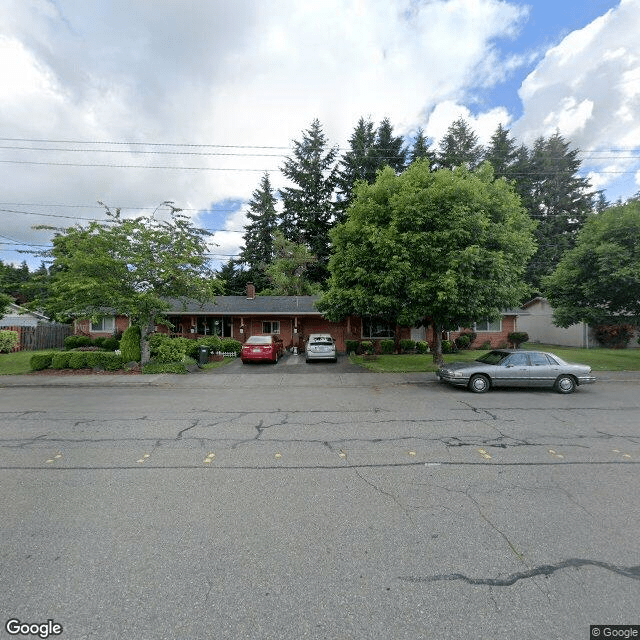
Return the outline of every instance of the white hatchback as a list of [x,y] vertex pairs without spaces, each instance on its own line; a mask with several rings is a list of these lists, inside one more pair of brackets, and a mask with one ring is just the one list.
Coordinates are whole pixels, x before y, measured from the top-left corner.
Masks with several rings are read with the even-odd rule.
[[329,360],[335,362],[337,361],[337,355],[335,341],[330,334],[310,334],[307,340],[305,349],[306,363],[317,360]]

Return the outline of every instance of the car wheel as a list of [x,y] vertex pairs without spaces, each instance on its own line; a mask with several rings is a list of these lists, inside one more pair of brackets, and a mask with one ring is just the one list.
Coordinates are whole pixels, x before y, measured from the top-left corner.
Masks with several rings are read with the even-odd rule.
[[572,376],[566,375],[562,375],[556,380],[555,387],[558,392],[564,394],[569,394],[573,392],[576,388],[576,384],[575,380]]
[[487,392],[490,388],[490,382],[488,377],[482,374],[477,374],[472,376],[469,382],[469,388],[472,392],[477,393],[483,393]]

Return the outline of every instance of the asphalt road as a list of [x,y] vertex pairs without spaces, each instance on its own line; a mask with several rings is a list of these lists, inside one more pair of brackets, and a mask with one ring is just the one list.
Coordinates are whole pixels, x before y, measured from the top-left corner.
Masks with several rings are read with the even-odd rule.
[[194,376],[86,377],[45,380],[29,377],[0,380],[0,541],[1,637],[10,637],[3,624],[13,617],[26,624],[53,621],[63,626],[62,639],[227,639],[380,638],[587,639],[590,624],[640,624],[640,381],[603,381],[566,396],[543,390],[499,390],[480,396],[436,383],[431,375],[377,375],[317,364],[299,367],[291,360],[271,366],[228,369]]

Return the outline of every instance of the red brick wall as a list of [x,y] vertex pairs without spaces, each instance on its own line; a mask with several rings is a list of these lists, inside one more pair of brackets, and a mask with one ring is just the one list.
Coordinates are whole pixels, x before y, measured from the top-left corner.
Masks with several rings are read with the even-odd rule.
[[[476,340],[472,343],[471,348],[478,348],[483,344],[489,340],[492,348],[497,348],[509,343],[507,335],[517,330],[517,316],[511,315],[502,317],[502,329],[498,332],[477,332]],[[449,339],[453,340],[463,333],[467,333],[472,332],[472,329],[463,329],[460,331],[453,331],[449,332]],[[427,339],[432,345],[435,340],[435,336],[433,332],[433,328],[430,328],[427,333]]]

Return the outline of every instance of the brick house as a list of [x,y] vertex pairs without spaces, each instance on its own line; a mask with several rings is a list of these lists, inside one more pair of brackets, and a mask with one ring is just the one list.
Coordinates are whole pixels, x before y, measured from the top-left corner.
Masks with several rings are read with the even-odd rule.
[[[172,326],[159,325],[157,331],[195,339],[212,335],[231,338],[244,342],[251,335],[277,333],[282,339],[286,348],[302,348],[306,339],[310,334],[327,332],[334,337],[338,351],[346,351],[346,340],[370,340],[377,341],[388,338],[423,340],[433,343],[435,338],[432,328],[397,327],[376,319],[350,316],[337,323],[329,322],[314,306],[320,296],[257,296],[254,285],[249,283],[246,296],[217,296],[214,303],[187,302],[186,307],[179,301],[173,301],[173,309],[165,314]],[[478,335],[474,346],[479,346],[488,341],[495,347],[507,343],[507,335],[516,329],[517,311],[507,311],[500,320],[493,323],[487,321],[475,323],[475,330]],[[129,325],[129,319],[123,316],[104,317],[97,324],[86,320],[76,322],[76,333],[84,333],[93,337],[111,335],[116,332],[125,330]],[[447,332],[444,338],[455,339],[464,329],[453,332]]]

